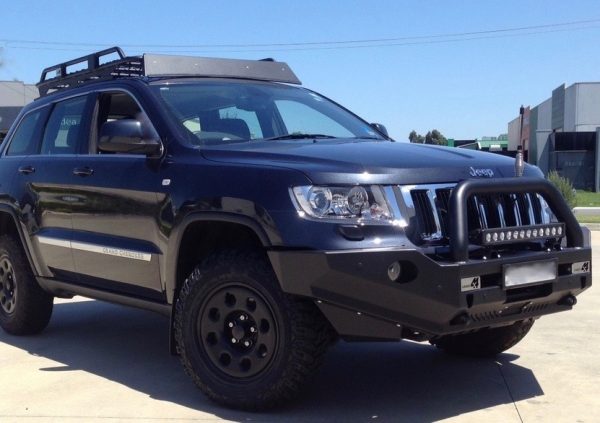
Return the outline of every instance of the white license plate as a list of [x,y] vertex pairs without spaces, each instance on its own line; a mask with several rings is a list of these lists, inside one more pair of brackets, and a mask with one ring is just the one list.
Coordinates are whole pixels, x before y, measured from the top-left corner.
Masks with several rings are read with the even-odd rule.
[[542,261],[538,262],[533,262],[504,265],[504,287],[509,288],[522,285],[526,285],[541,282],[554,280],[557,276],[557,261]]

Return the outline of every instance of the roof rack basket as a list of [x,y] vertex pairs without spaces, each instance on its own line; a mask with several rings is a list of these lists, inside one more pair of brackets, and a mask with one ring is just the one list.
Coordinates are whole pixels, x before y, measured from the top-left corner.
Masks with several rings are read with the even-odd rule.
[[40,81],[37,85],[41,97],[58,90],[71,88],[92,82],[118,78],[135,77],[198,77],[237,78],[297,84],[301,82],[287,64],[282,62],[277,62],[272,59],[250,60],[211,58],[150,54],[126,57],[120,47],[113,47],[44,69],[41,75]]
[[[88,82],[112,79],[120,77],[144,76],[144,64],[142,56],[125,57],[124,52],[118,47],[113,47],[104,50],[46,68],[42,72],[40,81],[37,85],[41,97],[42,97],[53,91],[74,87]],[[118,58],[104,62],[102,60],[116,55]]]

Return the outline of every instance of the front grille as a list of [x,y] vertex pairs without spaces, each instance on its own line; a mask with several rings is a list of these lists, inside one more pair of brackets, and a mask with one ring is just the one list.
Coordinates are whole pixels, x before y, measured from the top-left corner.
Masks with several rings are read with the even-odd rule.
[[[534,193],[497,193],[495,194],[479,194],[471,196],[467,201],[467,210],[469,237],[475,239],[480,230],[546,224],[553,220],[553,215],[546,202],[541,195]],[[446,184],[442,185],[429,185],[403,186],[399,187],[403,204],[403,209],[407,211],[411,229],[416,241],[424,242],[443,243],[448,240],[452,218],[448,213],[449,201],[454,185]]]

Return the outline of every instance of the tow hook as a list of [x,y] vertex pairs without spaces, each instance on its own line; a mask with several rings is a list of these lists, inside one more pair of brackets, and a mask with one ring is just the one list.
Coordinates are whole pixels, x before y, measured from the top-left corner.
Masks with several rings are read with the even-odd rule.
[[451,325],[465,325],[469,324],[471,319],[467,313],[461,313],[453,318],[450,322]]
[[576,305],[577,301],[576,297],[572,295],[568,295],[559,300],[558,305],[563,305],[567,306],[572,307],[575,305]]

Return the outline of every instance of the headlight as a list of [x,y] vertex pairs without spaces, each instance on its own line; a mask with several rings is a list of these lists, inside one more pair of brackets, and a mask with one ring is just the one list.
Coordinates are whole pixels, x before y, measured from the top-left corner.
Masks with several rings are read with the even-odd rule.
[[385,196],[384,190],[380,186],[375,185],[371,186],[336,187],[326,186],[302,186],[291,188],[292,198],[300,215],[314,218],[341,221],[365,222],[374,223],[379,222],[393,224],[396,217],[391,211]]

